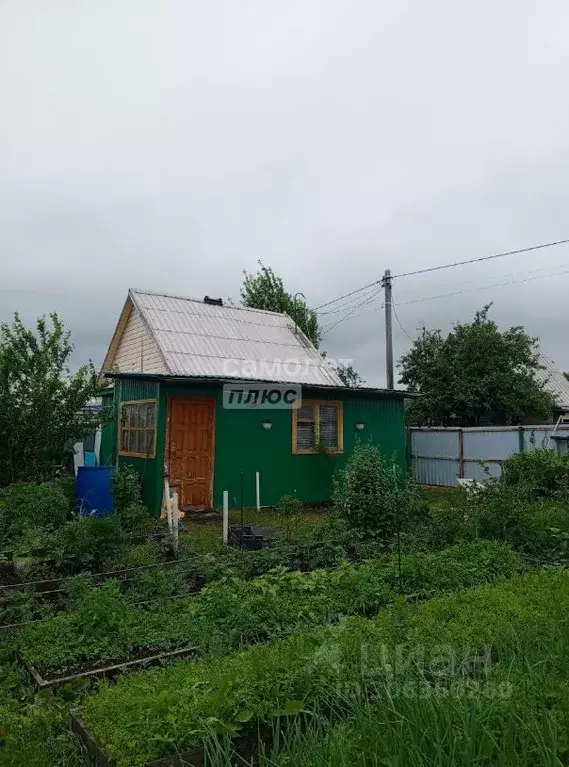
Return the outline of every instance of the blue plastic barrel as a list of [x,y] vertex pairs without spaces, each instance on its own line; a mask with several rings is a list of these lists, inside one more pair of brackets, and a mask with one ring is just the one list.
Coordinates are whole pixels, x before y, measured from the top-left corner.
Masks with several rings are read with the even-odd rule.
[[101,517],[112,513],[114,509],[112,491],[112,467],[102,466],[79,466],[76,482],[76,507],[79,514]]

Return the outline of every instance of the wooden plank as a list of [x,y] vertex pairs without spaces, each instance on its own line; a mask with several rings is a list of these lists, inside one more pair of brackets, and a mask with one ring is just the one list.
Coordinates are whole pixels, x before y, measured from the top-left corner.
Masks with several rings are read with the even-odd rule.
[[162,653],[100,668],[93,669],[68,676],[49,679],[43,679],[35,667],[23,660],[24,664],[37,686],[41,689],[54,686],[80,678],[96,677],[116,674],[125,669],[131,668],[138,665],[155,665],[161,661],[197,654],[197,647],[188,647],[177,650]]
[[98,745],[90,732],[83,722],[79,719],[74,710],[70,710],[69,715],[69,727],[71,731],[79,737],[97,767],[116,767],[116,761],[109,759]]

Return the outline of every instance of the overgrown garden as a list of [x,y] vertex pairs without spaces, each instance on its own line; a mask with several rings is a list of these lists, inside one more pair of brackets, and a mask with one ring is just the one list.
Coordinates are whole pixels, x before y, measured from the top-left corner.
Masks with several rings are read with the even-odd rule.
[[[101,520],[75,516],[67,480],[11,485],[0,491],[4,560],[2,566],[0,764],[90,764],[82,740],[68,729],[69,709],[87,727],[98,748],[119,765],[140,765],[181,752],[208,764],[372,764],[379,754],[384,764],[558,764],[568,757],[564,729],[568,582],[564,565],[569,556],[569,461],[544,447],[506,461],[502,477],[470,492],[421,490],[373,447],[362,443],[335,482],[333,507],[320,513],[320,523],[302,529],[303,508],[287,497],[270,519],[281,520],[281,535],[273,545],[255,553],[232,548],[196,546],[198,525],[182,532],[179,559],[175,559],[164,530],[144,511],[135,474],[123,470],[115,476],[116,515]],[[159,668],[144,668],[148,659],[163,655]],[[51,580],[53,588],[41,592],[35,582]],[[98,672],[125,663],[116,675]],[[47,684],[38,691],[33,673]],[[188,651],[176,661],[166,654]]]

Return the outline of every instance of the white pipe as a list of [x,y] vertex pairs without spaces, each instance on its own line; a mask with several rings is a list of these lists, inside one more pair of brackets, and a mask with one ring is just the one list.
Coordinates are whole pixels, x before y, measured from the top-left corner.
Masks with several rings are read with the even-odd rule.
[[260,511],[261,507],[260,498],[260,473],[258,470],[256,473],[256,505],[257,511]]
[[226,546],[229,541],[229,506],[228,491],[223,491],[223,541]]

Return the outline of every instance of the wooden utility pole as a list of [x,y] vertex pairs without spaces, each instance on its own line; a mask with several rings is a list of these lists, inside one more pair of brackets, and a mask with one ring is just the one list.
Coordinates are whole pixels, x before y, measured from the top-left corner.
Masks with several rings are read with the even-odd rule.
[[392,330],[392,280],[390,270],[386,268],[382,281],[382,285],[384,289],[385,325],[386,357],[386,389],[394,389],[393,345]]

